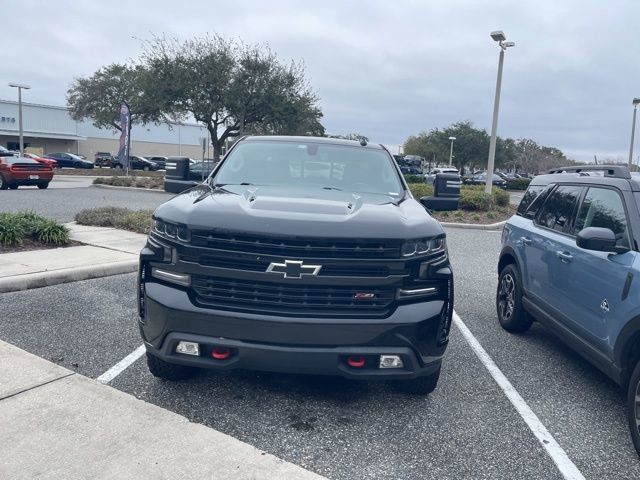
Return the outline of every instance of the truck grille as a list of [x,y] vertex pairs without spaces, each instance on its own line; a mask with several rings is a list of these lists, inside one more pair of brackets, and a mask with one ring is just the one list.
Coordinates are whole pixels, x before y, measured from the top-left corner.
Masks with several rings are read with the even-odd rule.
[[[202,266],[254,272],[265,272],[271,261],[261,261],[249,258],[231,257],[220,257],[209,255],[180,255],[180,260],[187,262],[196,263]],[[363,264],[329,265],[324,264],[317,276],[324,277],[338,276],[355,277],[387,277],[390,273],[389,267],[384,265],[361,265]]]
[[191,245],[221,250],[257,254],[274,255],[286,258],[344,258],[365,259],[400,258],[400,242],[391,240],[356,240],[292,237],[276,237],[266,238],[247,234],[216,232],[193,231],[191,235]]
[[300,285],[259,282],[200,276],[192,276],[192,285],[198,301],[203,304],[218,306],[222,308],[261,312],[268,311],[296,314],[332,314],[341,313],[347,315],[370,314],[384,314],[393,302],[395,291],[393,287],[369,287]]

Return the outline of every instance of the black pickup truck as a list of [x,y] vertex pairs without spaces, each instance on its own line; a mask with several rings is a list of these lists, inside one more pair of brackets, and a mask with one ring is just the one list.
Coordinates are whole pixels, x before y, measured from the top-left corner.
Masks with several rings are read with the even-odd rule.
[[185,378],[197,368],[244,369],[313,374],[339,375],[353,379],[394,380],[404,392],[428,394],[436,387],[449,334],[453,310],[453,280],[443,228],[411,194],[391,154],[383,146],[343,140],[308,137],[245,137],[238,141],[205,182],[190,189],[157,208],[147,244],[141,253],[138,290],[140,330],[146,347],[148,368],[154,376],[171,380]]

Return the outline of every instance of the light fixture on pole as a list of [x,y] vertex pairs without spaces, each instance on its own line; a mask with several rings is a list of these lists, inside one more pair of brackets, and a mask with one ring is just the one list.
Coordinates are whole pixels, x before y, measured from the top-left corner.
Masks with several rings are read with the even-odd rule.
[[456,137],[452,136],[450,136],[449,139],[451,141],[450,148],[450,153],[449,164],[450,168],[452,166],[453,150],[453,143],[456,139]]
[[504,57],[504,53],[506,49],[515,46],[515,42],[507,42],[505,34],[501,31],[495,31],[490,34],[492,39],[497,42],[500,47],[498,70],[494,106],[488,163],[487,174],[485,189],[485,193],[491,193],[492,187],[494,167],[496,145],[498,116],[502,77]]
[[637,107],[640,102],[640,98],[634,98],[632,102],[634,107],[632,125],[631,138],[630,145],[629,160],[628,165],[631,170],[633,159],[634,142],[635,130],[636,121]]
[[18,89],[18,93],[19,125],[19,149],[21,158],[24,154],[23,128],[22,103],[22,89],[27,90],[31,88],[29,85],[14,83],[9,83],[8,86]]

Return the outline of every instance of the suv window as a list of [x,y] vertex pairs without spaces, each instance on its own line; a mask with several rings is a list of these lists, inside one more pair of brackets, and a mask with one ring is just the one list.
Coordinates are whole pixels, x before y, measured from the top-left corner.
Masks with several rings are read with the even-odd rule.
[[535,215],[537,209],[541,203],[540,201],[536,202],[538,204],[533,205],[534,201],[538,198],[539,194],[546,188],[544,185],[539,185],[535,186],[530,186],[525,193],[519,205],[517,210],[517,214],[526,218],[532,219]]
[[561,185],[554,189],[547,198],[538,215],[536,222],[538,225],[558,231],[564,232],[571,222],[578,199],[582,193],[583,187],[570,185]]
[[607,228],[613,231],[616,236],[616,245],[629,248],[629,242],[626,215],[624,205],[619,193],[612,189],[604,188],[590,187],[587,192],[578,213],[575,224],[575,232],[580,232],[583,228],[592,227],[596,227]]

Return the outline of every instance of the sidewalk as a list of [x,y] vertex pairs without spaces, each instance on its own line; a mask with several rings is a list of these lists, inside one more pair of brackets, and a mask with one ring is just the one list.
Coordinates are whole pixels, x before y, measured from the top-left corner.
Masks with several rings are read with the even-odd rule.
[[87,244],[82,246],[0,254],[0,293],[41,287],[63,283],[137,271],[139,253],[146,241],[146,235],[110,228],[84,226],[71,223],[66,226],[71,230],[71,239]]
[[184,478],[283,479],[318,480],[322,477],[257,449],[234,438],[199,424],[191,423],[185,418],[56,365],[0,340],[0,429],[3,439],[0,443],[0,479],[52,479],[85,478],[97,479]]

